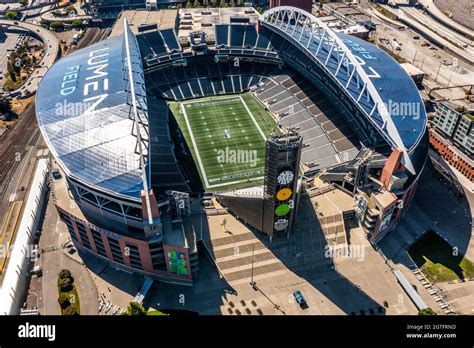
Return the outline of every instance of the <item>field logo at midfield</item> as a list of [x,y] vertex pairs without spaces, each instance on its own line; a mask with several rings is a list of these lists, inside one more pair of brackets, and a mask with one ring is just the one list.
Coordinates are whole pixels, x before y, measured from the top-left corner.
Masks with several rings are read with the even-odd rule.
[[257,150],[232,149],[226,146],[225,149],[219,149],[217,152],[217,162],[220,164],[248,164],[252,167],[256,167],[258,159],[257,154]]

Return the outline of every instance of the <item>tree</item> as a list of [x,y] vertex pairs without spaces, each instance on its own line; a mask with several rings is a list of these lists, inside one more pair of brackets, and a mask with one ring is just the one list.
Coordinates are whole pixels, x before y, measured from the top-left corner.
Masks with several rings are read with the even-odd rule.
[[203,3],[203,7],[207,8],[208,6],[209,8],[209,1],[208,0],[204,0]]
[[229,4],[227,4],[231,7],[235,7],[235,3],[234,0],[229,0]]
[[17,82],[16,73],[14,66],[11,62],[12,61],[8,61],[7,65],[7,69],[11,79],[12,79],[13,82]]
[[186,8],[192,8],[192,4],[190,0],[188,0],[186,4]]
[[64,309],[66,310],[63,311],[63,315],[67,315],[70,316],[74,315],[78,315],[76,308],[72,306],[70,306]]
[[66,279],[66,278],[70,279],[72,278],[72,274],[71,274],[70,270],[66,269],[62,269],[59,273],[58,275],[60,279]]
[[177,5],[177,9],[181,9],[182,7],[182,3],[178,3]]
[[130,302],[125,313],[125,315],[134,316],[139,316],[146,315],[145,309],[144,309],[143,305],[137,302]]
[[59,278],[57,284],[58,282],[58,286],[62,292],[66,292],[71,290],[72,282],[71,278]]
[[211,7],[215,8],[216,6],[216,0],[210,0]]
[[219,7],[226,7],[227,5],[225,0],[220,0],[219,5]]
[[418,313],[418,315],[437,315],[435,311],[433,309],[429,308],[427,308],[420,310]]
[[61,293],[58,298],[58,302],[63,309],[69,306],[70,305],[69,298],[68,294],[64,293]]
[[84,24],[82,20],[76,19],[71,22],[73,23],[71,23],[73,27],[78,28],[83,28],[84,26]]
[[30,56],[26,55],[22,58],[22,60],[21,61],[23,66],[26,67],[27,67],[31,66],[32,58]]
[[238,5],[239,7],[243,7],[244,5],[244,0],[238,0]]
[[52,22],[50,25],[50,29],[55,31],[59,30],[63,30],[64,28],[64,24],[61,22]]
[[5,18],[10,20],[17,19],[18,19],[18,12],[12,11],[7,11],[5,15]]
[[200,0],[195,0],[193,6],[195,8],[199,8],[201,5],[199,1]]
[[11,101],[12,100],[5,98],[7,97],[0,97],[0,114],[8,114],[12,112]]

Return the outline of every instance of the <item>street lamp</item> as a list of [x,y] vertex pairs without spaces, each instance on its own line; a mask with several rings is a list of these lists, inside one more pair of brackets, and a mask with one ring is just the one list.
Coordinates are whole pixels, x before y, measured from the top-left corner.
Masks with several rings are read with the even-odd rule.
[[255,283],[253,276],[255,275],[253,274],[254,268],[254,258],[255,260],[254,253],[254,246],[252,246],[252,255],[251,262],[252,260],[251,269],[251,280],[250,284],[254,290],[257,290],[256,285],[256,281]]

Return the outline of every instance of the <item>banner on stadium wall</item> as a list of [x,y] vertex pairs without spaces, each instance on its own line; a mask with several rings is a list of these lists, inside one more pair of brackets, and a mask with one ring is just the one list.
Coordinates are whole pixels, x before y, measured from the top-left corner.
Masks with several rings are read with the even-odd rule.
[[182,248],[171,246],[165,245],[163,246],[167,267],[168,272],[180,276],[188,278],[192,277],[188,250],[186,248]]

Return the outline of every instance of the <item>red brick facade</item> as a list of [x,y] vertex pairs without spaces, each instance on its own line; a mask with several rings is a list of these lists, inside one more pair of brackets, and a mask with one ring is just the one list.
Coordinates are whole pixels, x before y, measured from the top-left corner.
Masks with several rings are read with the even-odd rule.
[[474,168],[472,165],[472,161],[468,161],[462,157],[457,155],[449,146],[439,139],[437,135],[433,134],[433,131],[430,131],[429,136],[430,146],[446,161],[453,167],[456,169],[472,182],[474,181]]

